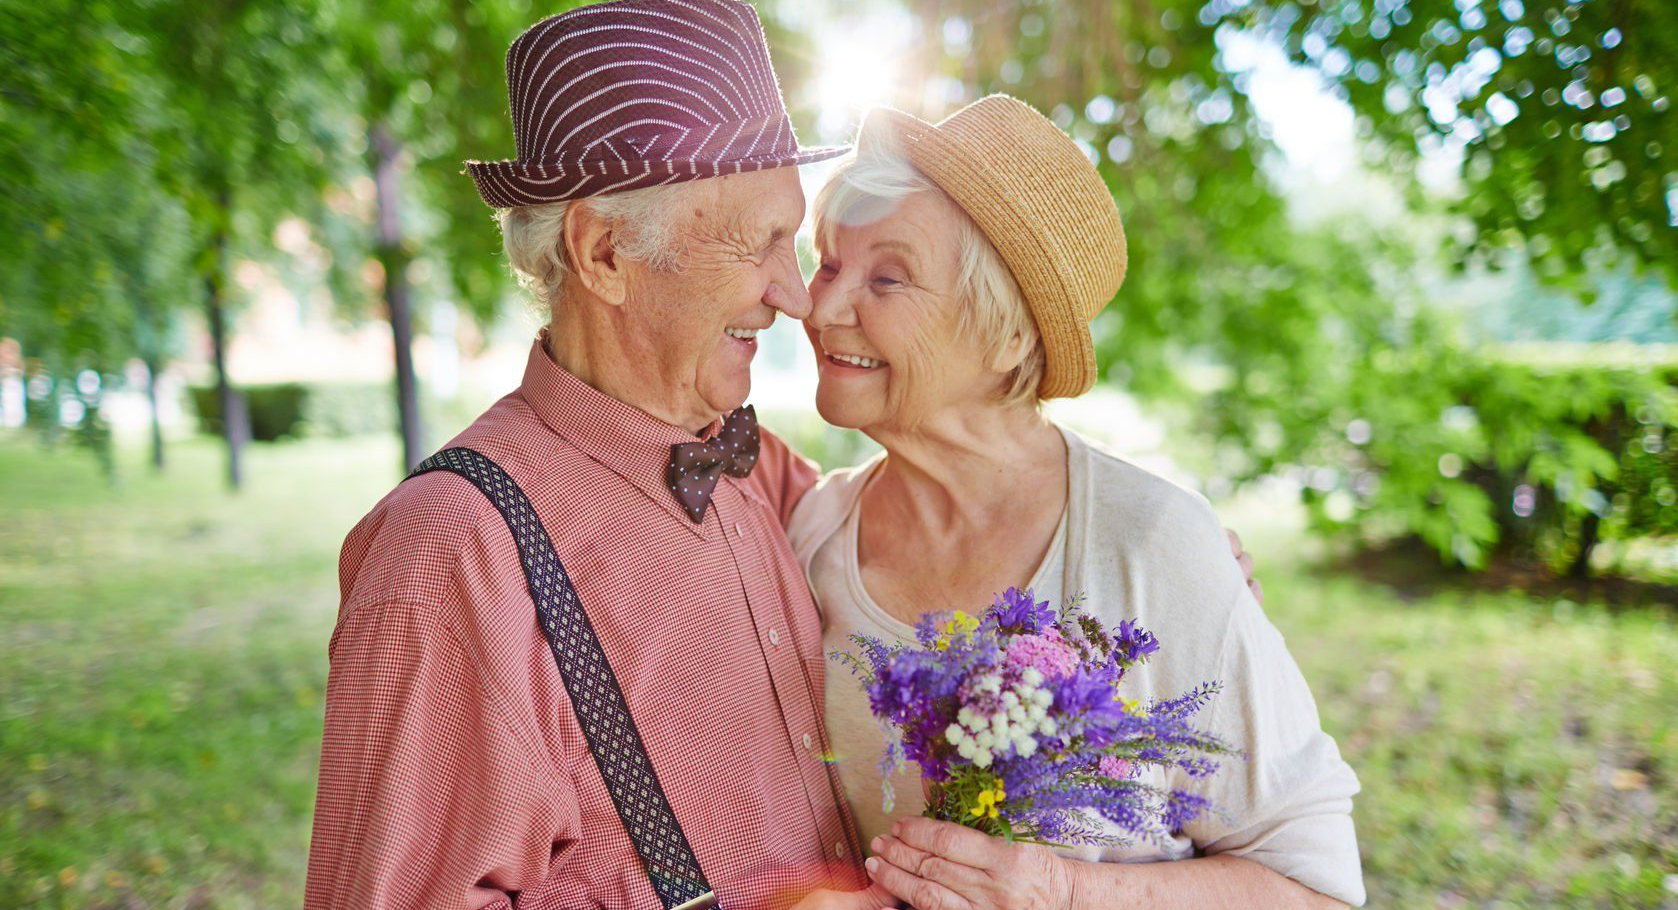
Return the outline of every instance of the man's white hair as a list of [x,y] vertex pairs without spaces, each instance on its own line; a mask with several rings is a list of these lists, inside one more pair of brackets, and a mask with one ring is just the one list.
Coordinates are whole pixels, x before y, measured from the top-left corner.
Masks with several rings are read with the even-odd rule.
[[[1011,270],[975,222],[952,202],[958,216],[954,224],[959,255],[957,297],[964,304],[957,313],[959,330],[977,341],[991,358],[999,356],[1016,335],[1028,345],[1027,357],[1010,373],[1002,397],[1004,404],[1035,402],[1044,373],[1046,356],[1034,320]],[[905,199],[922,192],[934,192],[947,199],[948,195],[898,151],[887,146],[878,146],[844,159],[818,193],[813,210],[814,226],[818,242],[831,247],[837,226],[868,223],[890,214]]]
[[676,236],[685,195],[690,192],[692,181],[606,194],[577,200],[500,209],[496,213],[508,259],[521,286],[527,289],[544,308],[551,308],[558,299],[565,274],[572,270],[562,238],[566,214],[572,205],[584,205],[613,225],[615,252],[628,259],[643,262],[655,270],[670,271],[679,268],[681,249]]

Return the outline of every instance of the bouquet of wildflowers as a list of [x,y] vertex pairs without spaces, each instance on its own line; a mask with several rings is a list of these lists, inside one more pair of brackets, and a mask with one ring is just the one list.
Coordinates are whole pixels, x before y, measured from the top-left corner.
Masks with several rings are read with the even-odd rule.
[[[917,763],[928,786],[927,816],[970,826],[996,836],[1054,844],[1114,844],[1176,830],[1210,808],[1204,796],[1156,787],[1138,780],[1142,767],[1176,767],[1199,779],[1218,769],[1213,757],[1236,751],[1189,722],[1220,688],[1212,681],[1176,698],[1145,705],[1120,699],[1116,688],[1129,670],[1159,650],[1156,638],[1127,619],[1112,633],[1074,601],[1057,611],[1012,587],[978,618],[959,612],[929,614],[916,627],[918,646],[889,647],[868,636],[852,635],[862,654],[836,654],[865,684],[872,710],[887,731],[885,810],[893,806],[889,775],[907,759]],[[1098,823],[1093,815],[1113,823],[1122,834]]]

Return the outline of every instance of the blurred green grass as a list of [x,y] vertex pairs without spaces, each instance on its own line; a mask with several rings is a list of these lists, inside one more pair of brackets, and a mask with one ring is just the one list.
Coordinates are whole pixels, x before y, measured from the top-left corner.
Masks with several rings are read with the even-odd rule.
[[[252,446],[245,492],[223,494],[219,451],[207,438],[177,443],[166,475],[150,475],[138,450],[121,450],[121,484],[107,486],[90,456],[76,449],[45,452],[27,436],[0,438],[0,907],[281,907],[301,903],[328,641],[336,607],[335,557],[343,533],[398,479],[396,446],[382,437]],[[1271,509],[1258,509],[1252,522],[1231,513],[1260,559],[1268,609],[1312,683],[1324,720],[1364,782],[1356,817],[1373,907],[1678,907],[1678,687],[1674,617],[1657,609],[1608,611],[1512,594],[1441,593],[1406,601],[1382,586],[1311,567],[1317,550]]]
[[223,493],[221,454],[212,439],[192,439],[172,446],[168,473],[152,476],[136,451],[124,451],[119,487],[106,484],[89,454],[70,448],[46,453],[28,437],[13,437],[0,444],[0,625],[4,630],[0,709],[0,907],[280,907],[300,904],[320,728],[326,644],[336,612],[336,549],[345,532],[399,477],[396,446],[383,438],[250,447],[248,488],[236,497]]

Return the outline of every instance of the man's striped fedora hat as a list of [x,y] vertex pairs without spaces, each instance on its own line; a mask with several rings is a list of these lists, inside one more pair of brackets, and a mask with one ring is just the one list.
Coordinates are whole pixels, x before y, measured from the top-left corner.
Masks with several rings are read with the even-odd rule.
[[707,177],[814,162],[844,154],[846,147],[799,149],[770,62],[768,48],[755,9],[739,0],[623,0],[581,7],[540,21],[514,40],[505,59],[510,111],[516,139],[517,159],[466,163],[484,201],[495,208],[540,204]]

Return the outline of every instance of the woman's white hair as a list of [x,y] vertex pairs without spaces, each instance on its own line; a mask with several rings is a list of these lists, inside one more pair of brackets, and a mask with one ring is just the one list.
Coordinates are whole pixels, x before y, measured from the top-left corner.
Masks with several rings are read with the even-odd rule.
[[[1045,367],[1045,350],[1022,292],[1002,257],[972,219],[951,201],[958,217],[953,226],[958,246],[957,298],[965,304],[957,311],[958,329],[981,346],[989,359],[999,359],[1016,336],[1027,345],[1027,356],[1007,377],[1001,398],[1005,404],[1036,402]],[[813,214],[817,243],[832,246],[832,232],[840,225],[865,224],[891,214],[903,200],[921,192],[946,193],[901,154],[888,146],[878,146],[843,160],[817,194]]]
[[571,270],[563,240],[565,217],[571,205],[584,205],[614,225],[615,252],[628,259],[642,262],[655,270],[670,271],[679,268],[681,249],[676,237],[683,206],[681,197],[691,189],[690,181],[601,195],[577,200],[499,209],[494,214],[502,232],[504,248],[518,281],[545,308],[551,308],[559,298],[565,274]]

